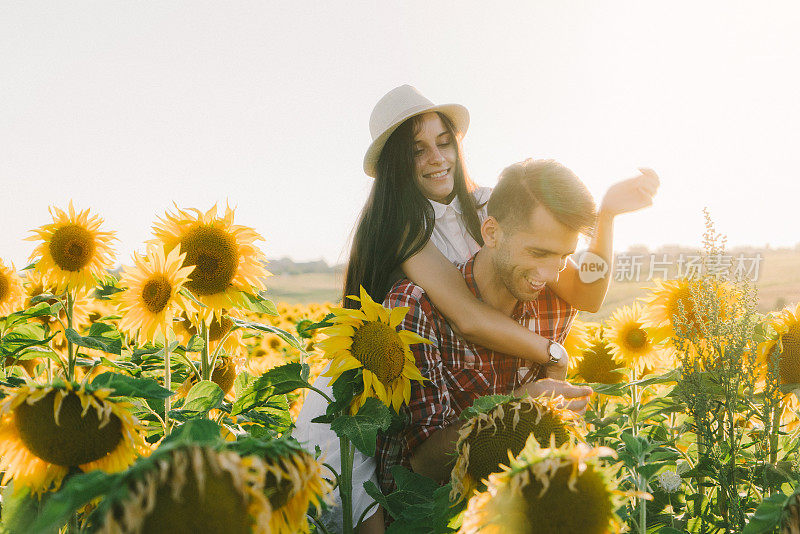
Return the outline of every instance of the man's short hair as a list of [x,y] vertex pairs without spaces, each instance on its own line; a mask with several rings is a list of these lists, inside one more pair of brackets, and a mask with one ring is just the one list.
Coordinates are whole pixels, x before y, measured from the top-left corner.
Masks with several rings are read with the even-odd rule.
[[528,224],[534,208],[540,206],[545,207],[557,221],[570,229],[591,237],[595,228],[597,216],[597,208],[592,196],[583,182],[569,169],[554,160],[538,160],[528,159],[508,166],[501,174],[500,178],[492,193],[487,206],[488,215],[494,217],[506,231],[515,231]]

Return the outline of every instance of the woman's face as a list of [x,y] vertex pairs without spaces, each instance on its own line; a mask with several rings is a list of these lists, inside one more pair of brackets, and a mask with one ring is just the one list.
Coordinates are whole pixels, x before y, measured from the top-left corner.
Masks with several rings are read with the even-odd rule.
[[413,151],[415,164],[415,180],[420,190],[427,199],[442,203],[447,203],[453,191],[455,170],[457,158],[456,141],[448,130],[438,114],[432,112],[422,115],[414,139]]

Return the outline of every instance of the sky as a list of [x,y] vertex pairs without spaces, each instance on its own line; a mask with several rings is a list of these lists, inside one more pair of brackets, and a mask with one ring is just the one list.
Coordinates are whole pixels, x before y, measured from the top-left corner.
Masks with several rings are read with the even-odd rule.
[[117,231],[117,263],[130,263],[131,253],[151,237],[151,225],[175,204],[204,210],[216,203],[236,207],[236,223],[254,227],[264,238],[261,247],[266,256],[337,263],[346,259],[352,229],[373,181],[362,172],[363,155],[370,142],[368,119],[375,102],[393,87],[409,82],[436,103],[456,102],[468,107],[472,119],[464,143],[468,170],[477,184],[492,186],[503,167],[529,157],[558,159],[584,180],[599,202],[608,186],[646,166],[657,170],[662,184],[652,208],[617,217],[615,248],[622,251],[630,245],[701,244],[705,206],[730,245],[793,246],[797,243],[800,153],[800,4],[795,2],[681,1],[571,1],[491,2],[366,1],[284,2],[130,1],[36,2],[0,0],[0,229],[0,258],[23,267],[36,244],[25,239],[33,228],[49,223],[48,205],[89,208],[104,219],[103,229]]

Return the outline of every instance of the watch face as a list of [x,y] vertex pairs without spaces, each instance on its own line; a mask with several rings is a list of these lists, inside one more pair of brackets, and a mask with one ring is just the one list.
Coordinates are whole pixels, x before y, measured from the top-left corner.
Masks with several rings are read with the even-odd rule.
[[557,363],[561,361],[564,356],[566,352],[563,346],[556,342],[552,341],[551,342],[548,348],[548,352],[550,357],[550,363]]

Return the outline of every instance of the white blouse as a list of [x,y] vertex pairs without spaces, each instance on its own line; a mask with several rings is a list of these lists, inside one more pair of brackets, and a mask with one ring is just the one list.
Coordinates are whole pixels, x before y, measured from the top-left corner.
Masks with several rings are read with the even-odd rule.
[[[461,217],[462,211],[458,198],[454,198],[449,204],[444,204],[433,201],[429,201],[433,207],[435,218],[434,228],[430,240],[451,263],[457,264],[465,262],[481,248],[469,233]],[[486,204],[492,191],[490,187],[482,187],[475,190],[474,197],[479,208],[478,212],[479,222],[483,222],[487,216]]]
[[[462,211],[459,201],[455,198],[447,205],[430,200],[435,216],[434,228],[430,239],[446,258],[455,264],[465,262],[481,248],[469,233],[461,217]],[[313,391],[309,391],[297,419],[293,436],[311,452],[318,445],[322,451],[321,459],[337,470],[341,470],[339,438],[326,424],[311,423],[311,420],[326,413],[327,403],[322,396]],[[353,463],[353,522],[357,521],[363,512],[374,501],[363,488],[363,484],[369,480],[378,485],[375,459],[356,450]],[[342,528],[342,520],[341,507],[336,505],[341,502],[337,488],[333,495],[336,504],[324,512],[321,521],[330,532],[340,532]],[[478,216],[481,223],[487,217],[486,204],[491,193],[491,188],[482,187],[475,190],[474,197],[478,206]],[[313,385],[333,399],[332,387],[329,385],[330,377],[319,377]]]

